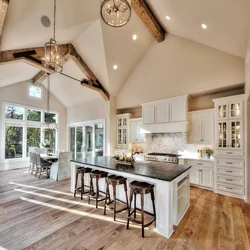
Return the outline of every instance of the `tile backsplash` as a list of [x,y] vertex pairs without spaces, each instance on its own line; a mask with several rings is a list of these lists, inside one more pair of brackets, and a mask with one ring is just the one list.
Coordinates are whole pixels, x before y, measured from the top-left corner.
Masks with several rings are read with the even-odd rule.
[[146,153],[150,153],[154,152],[161,153],[170,153],[174,152],[174,153],[178,152],[182,155],[198,156],[197,155],[197,150],[199,149],[203,149],[206,147],[213,148],[213,146],[211,145],[198,145],[188,144],[187,137],[187,133],[156,133],[154,134],[145,134],[145,142],[143,146],[145,154]]

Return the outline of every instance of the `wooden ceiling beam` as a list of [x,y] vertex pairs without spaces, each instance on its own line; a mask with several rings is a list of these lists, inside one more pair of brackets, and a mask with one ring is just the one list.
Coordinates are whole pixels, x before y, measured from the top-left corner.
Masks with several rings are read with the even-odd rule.
[[131,3],[131,5],[133,9],[149,30],[158,42],[161,42],[165,40],[165,31],[158,21],[149,7],[145,1],[146,0],[132,0]]
[[48,75],[48,73],[43,70],[41,70],[33,79],[33,84],[36,85],[40,84]]

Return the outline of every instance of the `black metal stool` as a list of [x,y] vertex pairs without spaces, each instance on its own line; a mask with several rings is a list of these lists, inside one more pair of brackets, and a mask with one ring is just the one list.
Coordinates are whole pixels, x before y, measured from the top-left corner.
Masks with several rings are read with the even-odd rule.
[[[75,188],[74,193],[74,197],[76,196],[76,192],[80,190],[81,194],[81,201],[82,199],[83,194],[89,193],[89,191],[84,191],[84,187],[88,187],[90,190],[90,186],[86,185],[85,186],[84,179],[84,175],[85,173],[89,173],[93,170],[91,168],[83,167],[78,167],[76,170]],[[81,176],[81,186],[77,188],[78,177],[79,173]]]
[[[155,205],[154,200],[155,200],[154,195],[154,185],[144,182],[142,182],[134,181],[130,183],[130,200],[128,217],[127,224],[127,229],[129,229],[129,222],[130,220],[134,222],[142,225],[142,237],[144,237],[144,228],[150,226],[156,219]],[[146,224],[144,224],[144,213],[146,213],[152,215],[152,214],[149,213],[144,211],[144,194],[148,194],[149,192],[151,195],[151,197],[153,208],[153,220]],[[136,219],[136,195],[139,194],[141,195],[141,221],[137,220]],[[134,209],[131,213],[131,205],[133,197],[133,193],[134,195]],[[134,214],[134,218],[131,217],[132,214]]]
[[[90,186],[88,199],[88,203],[90,203],[90,198],[92,198],[96,200],[96,208],[98,208],[98,202],[105,200],[105,198],[101,199],[99,199],[99,179],[103,178],[107,178],[108,174],[107,172],[97,170],[93,170],[95,171],[90,172]],[[93,181],[94,177],[96,180],[96,194],[94,198],[93,195],[94,197]]]
[[[116,214],[123,211],[128,209],[129,208],[128,203],[127,186],[127,178],[120,176],[119,176],[112,175],[107,177],[106,190],[105,202],[104,209],[104,215],[106,215],[106,206],[114,202],[114,222],[116,219]],[[119,185],[124,185],[124,190],[126,198],[126,207],[118,210],[116,210],[116,200],[117,202],[116,193],[116,186]],[[112,185],[113,189],[113,199],[111,202],[109,195],[110,194],[109,189],[109,185]],[[107,204],[107,199],[109,198],[109,202]]]

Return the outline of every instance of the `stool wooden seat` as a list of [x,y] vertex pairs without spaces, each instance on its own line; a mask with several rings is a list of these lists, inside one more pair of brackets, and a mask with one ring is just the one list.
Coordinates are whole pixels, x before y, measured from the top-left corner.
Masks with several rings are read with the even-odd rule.
[[[108,174],[107,172],[97,170],[93,170],[95,171],[90,172],[90,186],[88,199],[88,203],[90,203],[90,200],[91,198],[96,200],[96,208],[98,208],[98,202],[105,200],[105,198],[99,199],[99,192],[100,194],[99,187],[99,179],[103,178],[107,178]],[[94,196],[93,181],[94,177],[96,180],[96,189],[95,198]]]
[[[154,185],[144,182],[142,182],[134,181],[130,183],[130,200],[128,217],[127,224],[127,229],[129,229],[129,221],[133,221],[134,222],[142,225],[142,237],[144,237],[144,228],[150,226],[156,219],[155,205],[154,200],[155,200],[154,193]],[[150,193],[153,207],[153,215],[145,211],[144,210],[144,195]],[[136,219],[136,195],[139,194],[141,195],[141,221]],[[146,224],[144,224],[144,212],[153,216],[153,220]],[[134,196],[134,209],[131,213],[131,205],[133,198],[133,194]],[[134,218],[133,218],[130,216],[134,214]]]
[[[84,187],[88,187],[90,190],[90,186],[89,185],[85,185],[84,180],[84,175],[85,173],[89,173],[93,170],[91,168],[85,167],[77,167],[76,171],[75,184],[74,197],[76,196],[76,192],[79,191],[81,192],[81,201],[82,199],[83,194],[88,193],[90,192],[88,191],[84,191]],[[81,186],[77,188],[78,177],[79,173],[81,176]]]
[[[121,176],[111,175],[112,176],[108,176],[106,186],[106,192],[104,210],[104,215],[106,215],[106,208],[108,204],[114,203],[114,222],[116,219],[116,214],[123,211],[128,209],[128,203],[127,186],[127,178]],[[118,210],[116,210],[116,203],[117,199],[116,194],[116,186],[119,185],[124,185],[124,189],[126,200],[126,207]],[[109,195],[110,194],[109,189],[109,185],[112,185],[113,189],[113,199],[111,202]],[[107,199],[109,198],[109,202],[107,202]]]

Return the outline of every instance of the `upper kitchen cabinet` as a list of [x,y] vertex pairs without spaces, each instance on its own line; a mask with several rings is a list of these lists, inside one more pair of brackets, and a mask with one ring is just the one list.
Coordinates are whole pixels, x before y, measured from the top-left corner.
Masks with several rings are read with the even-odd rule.
[[139,143],[144,142],[144,134],[142,132],[142,127],[141,129],[142,123],[142,119],[140,118],[133,118],[135,119],[130,119],[130,142],[134,142]]
[[209,110],[204,110],[189,112],[189,125],[190,123],[189,129],[190,127],[189,134],[189,143],[194,144],[213,144],[214,140],[214,109],[207,109]]
[[129,139],[129,122],[131,115],[132,114],[127,113],[125,114],[117,115],[117,148],[126,148],[128,147]]
[[143,124],[157,124],[173,122],[183,122],[187,121],[187,100],[188,96],[186,95],[184,96],[176,97],[142,104],[142,108]]

